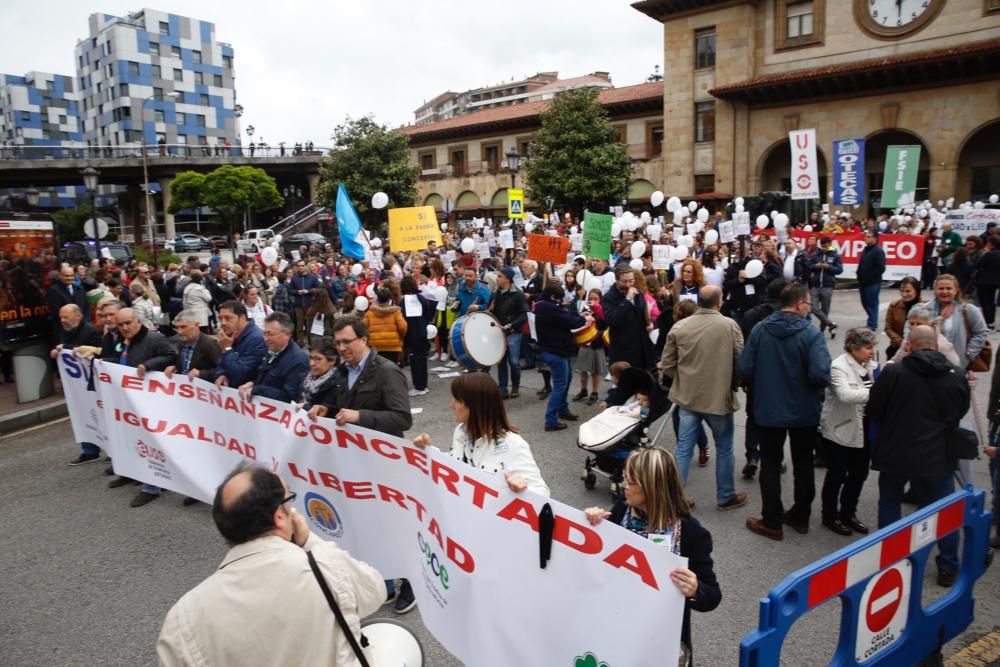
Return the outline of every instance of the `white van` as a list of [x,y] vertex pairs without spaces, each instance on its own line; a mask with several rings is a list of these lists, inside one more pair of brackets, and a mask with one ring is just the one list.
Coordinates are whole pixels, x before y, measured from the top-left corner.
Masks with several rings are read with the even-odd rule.
[[255,254],[268,245],[274,238],[275,235],[272,229],[257,229],[246,231],[237,242],[237,249],[239,253],[244,255]]

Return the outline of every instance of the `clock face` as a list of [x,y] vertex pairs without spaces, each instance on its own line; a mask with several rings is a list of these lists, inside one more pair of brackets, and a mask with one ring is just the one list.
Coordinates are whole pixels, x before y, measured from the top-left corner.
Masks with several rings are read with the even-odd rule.
[[943,5],[944,0],[856,0],[855,11],[857,19],[868,31],[881,38],[891,38],[914,32],[931,21]]

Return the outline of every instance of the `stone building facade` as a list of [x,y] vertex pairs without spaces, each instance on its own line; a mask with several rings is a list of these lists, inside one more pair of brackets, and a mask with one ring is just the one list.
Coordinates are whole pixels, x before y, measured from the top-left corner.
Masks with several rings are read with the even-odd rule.
[[974,200],[1000,191],[1000,0],[932,0],[916,3],[898,3],[893,0],[645,0],[632,6],[664,25],[664,158],[671,166],[658,186],[668,193],[690,192],[696,182],[713,182],[715,191],[744,195],[790,188],[790,130],[816,128],[822,203],[830,186],[832,143],[839,139],[866,138],[866,181],[869,210],[878,209],[886,146],[917,143],[922,147],[916,198]]

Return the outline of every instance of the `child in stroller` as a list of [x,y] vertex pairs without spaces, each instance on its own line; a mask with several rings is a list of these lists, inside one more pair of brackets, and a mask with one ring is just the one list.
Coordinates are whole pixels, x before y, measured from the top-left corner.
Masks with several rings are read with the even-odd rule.
[[610,482],[610,496],[617,501],[623,497],[622,481],[625,461],[631,452],[637,448],[654,446],[667,420],[663,421],[653,438],[649,439],[649,427],[670,410],[671,405],[666,393],[652,373],[643,369],[630,367],[623,370],[611,403],[607,409],[580,426],[577,446],[593,454],[585,459],[585,469],[580,476],[588,490],[596,488],[597,474],[607,477]]

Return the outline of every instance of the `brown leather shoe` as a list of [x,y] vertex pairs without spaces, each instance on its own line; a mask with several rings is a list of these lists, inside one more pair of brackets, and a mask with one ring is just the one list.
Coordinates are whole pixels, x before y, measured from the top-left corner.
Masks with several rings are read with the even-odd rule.
[[809,530],[809,525],[808,521],[804,522],[794,518],[790,510],[783,513],[783,523],[787,525],[800,534],[808,534]]
[[781,528],[773,529],[766,526],[761,518],[753,517],[748,517],[746,521],[746,526],[750,531],[762,536],[769,538],[776,541],[781,541],[783,538],[783,531]]
[[744,506],[747,502],[747,493],[737,492],[732,495],[725,503],[717,504],[717,509],[720,511],[727,511]]

